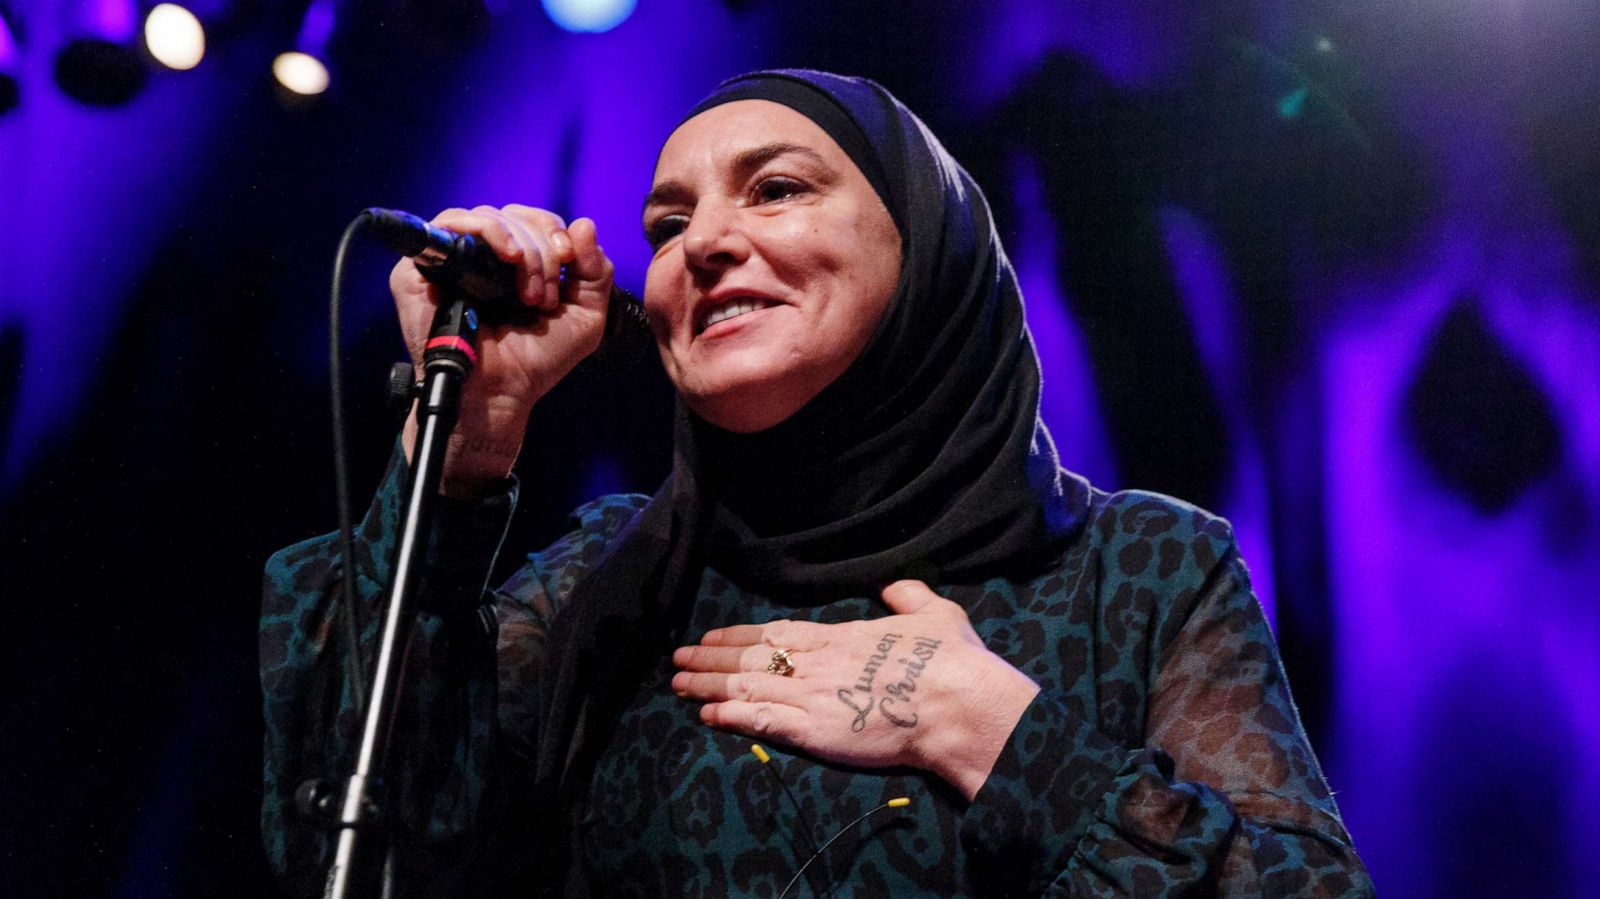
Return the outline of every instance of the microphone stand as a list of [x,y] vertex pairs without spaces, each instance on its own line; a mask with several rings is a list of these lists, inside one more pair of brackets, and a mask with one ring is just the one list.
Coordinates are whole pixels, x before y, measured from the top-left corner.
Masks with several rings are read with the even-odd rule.
[[389,894],[390,852],[384,833],[384,778],[409,637],[418,607],[416,592],[422,570],[448,439],[457,421],[462,386],[475,365],[479,320],[459,289],[440,284],[444,292],[425,347],[422,385],[417,410],[417,436],[412,458],[410,486],[366,709],[359,749],[337,813],[338,842],[325,885],[324,899],[364,899]]

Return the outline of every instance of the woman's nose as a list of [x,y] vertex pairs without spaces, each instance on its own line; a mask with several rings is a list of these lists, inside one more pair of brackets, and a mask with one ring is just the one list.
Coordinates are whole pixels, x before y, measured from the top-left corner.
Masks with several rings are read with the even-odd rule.
[[738,208],[731,205],[701,202],[696,208],[684,232],[684,247],[687,263],[693,268],[709,271],[722,269],[742,262],[749,256],[750,244],[742,229]]

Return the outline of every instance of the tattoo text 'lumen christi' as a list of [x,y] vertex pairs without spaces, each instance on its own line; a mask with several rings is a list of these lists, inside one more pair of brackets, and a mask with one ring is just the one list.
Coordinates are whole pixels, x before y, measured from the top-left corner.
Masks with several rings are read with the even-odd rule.
[[865,726],[868,714],[872,711],[876,701],[873,697],[867,697],[864,704],[858,704],[855,697],[850,689],[839,689],[837,694],[839,699],[856,713],[851,726],[852,732],[860,732]]
[[877,673],[902,635],[887,632],[880,640],[874,653],[869,656],[853,688],[842,688],[837,691],[838,698],[856,714],[851,725],[852,732],[859,732],[864,729],[868,717],[875,706],[889,722],[901,727],[915,727],[918,721],[917,713],[891,710],[897,704],[909,705],[916,688],[916,683],[933,657],[942,641],[916,636],[910,657],[896,659],[904,665],[901,679],[884,687],[885,696],[880,700],[873,693],[874,681]]
[[867,660],[854,686],[855,691],[865,695],[864,703],[857,700],[850,689],[840,689],[838,693],[839,699],[856,713],[851,726],[852,732],[859,732],[864,728],[867,716],[877,701],[871,696],[873,683],[877,672],[883,663],[887,660],[894,645],[903,635],[887,632],[880,640],[874,653]]
[[918,716],[913,710],[908,718],[890,709],[898,703],[911,704],[910,694],[916,692],[916,683],[933,657],[941,641],[918,637],[915,641],[910,657],[897,660],[905,664],[904,673],[900,681],[886,685],[884,689],[889,695],[881,700],[878,710],[892,723],[901,727],[914,727],[918,721]]
[[894,645],[901,638],[900,634],[886,633],[880,640],[875,652],[868,659],[863,668],[861,675],[856,681],[855,690],[859,692],[871,694],[875,676],[883,662],[887,660]]

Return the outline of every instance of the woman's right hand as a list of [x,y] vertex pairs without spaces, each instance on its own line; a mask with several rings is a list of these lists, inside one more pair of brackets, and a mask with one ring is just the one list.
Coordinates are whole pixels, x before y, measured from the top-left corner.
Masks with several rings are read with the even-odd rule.
[[[601,343],[614,268],[598,244],[594,222],[583,217],[568,225],[556,214],[524,205],[445,210],[432,220],[434,225],[482,238],[498,257],[517,268],[518,297],[523,304],[542,312],[532,324],[486,328],[480,334],[477,365],[463,387],[459,418],[450,438],[440,490],[446,495],[464,499],[478,498],[500,487],[519,455],[531,407]],[[420,378],[423,350],[439,300],[439,288],[424,279],[409,258],[394,267],[389,280],[405,339]],[[403,444],[408,460],[412,457],[416,435],[415,412],[405,425]],[[568,266],[565,281],[561,276],[561,266]]]

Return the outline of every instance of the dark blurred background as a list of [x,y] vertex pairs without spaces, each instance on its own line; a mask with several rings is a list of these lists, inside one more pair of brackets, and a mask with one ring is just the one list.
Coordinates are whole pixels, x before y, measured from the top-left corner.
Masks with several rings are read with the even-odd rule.
[[[1600,8],[1588,0],[926,2],[750,0],[216,0],[185,4],[205,28],[205,56],[191,71],[168,69],[182,21],[145,43],[146,5],[129,0],[0,0],[0,438],[0,894],[8,896],[275,896],[257,833],[261,732],[254,629],[261,564],[272,550],[334,526],[327,404],[326,307],[333,246],[348,219],[369,204],[433,213],[444,206],[523,202],[595,218],[624,285],[639,288],[648,254],[636,220],[657,148],[683,111],[723,77],[759,67],[810,66],[877,78],[917,111],[986,189],[1022,283],[1045,374],[1044,412],[1067,464],[1106,488],[1159,489],[1219,511],[1233,521],[1278,635],[1303,716],[1355,839],[1384,896],[1600,896],[1595,754],[1600,753],[1600,71]],[[651,491],[668,469],[670,392],[655,360],[586,364],[537,410],[511,549],[535,549],[562,531],[566,510],[599,491]],[[381,394],[388,364],[403,357],[384,282],[391,258],[368,246],[354,260],[344,341],[358,505],[374,486],[396,433]],[[330,84],[310,97],[274,81],[274,59],[287,50],[321,59]]]

